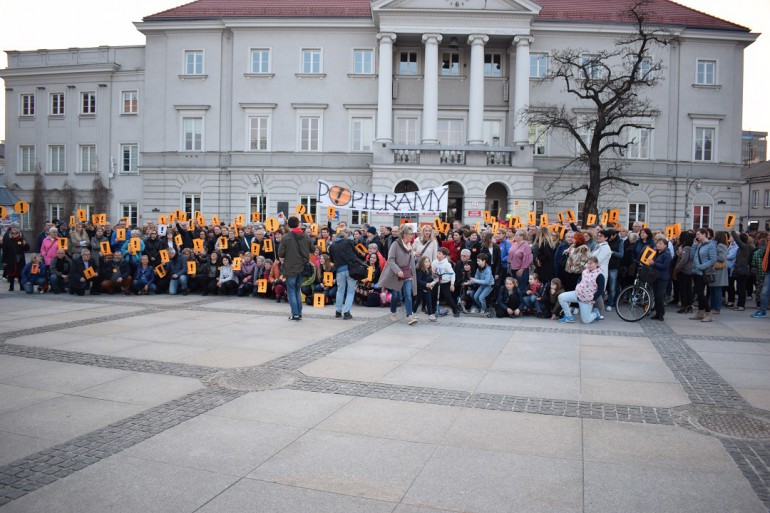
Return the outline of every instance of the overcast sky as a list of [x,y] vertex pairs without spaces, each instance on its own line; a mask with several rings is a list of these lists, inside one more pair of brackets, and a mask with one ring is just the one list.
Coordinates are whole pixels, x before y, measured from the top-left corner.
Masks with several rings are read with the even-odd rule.
[[[133,0],[127,3],[107,2],[103,0],[0,0],[0,50],[31,50],[44,48],[53,49],[107,45],[125,45],[144,44],[144,38],[131,23],[145,16],[187,3],[185,0]],[[770,126],[770,0],[680,0],[679,3],[742,25],[764,34],[745,51],[744,102],[743,129],[769,132]],[[4,93],[0,98],[0,141],[5,138]],[[7,55],[3,51],[0,55],[0,69],[7,66]]]

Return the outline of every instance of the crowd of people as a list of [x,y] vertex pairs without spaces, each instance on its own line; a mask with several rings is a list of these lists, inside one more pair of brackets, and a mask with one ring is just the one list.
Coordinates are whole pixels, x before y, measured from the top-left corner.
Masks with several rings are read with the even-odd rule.
[[52,219],[34,241],[27,241],[17,225],[9,226],[2,235],[3,276],[12,292],[17,287],[27,293],[111,294],[232,295],[264,298],[290,304],[292,320],[302,320],[302,305],[334,305],[336,318],[351,319],[354,303],[363,307],[389,307],[393,320],[398,320],[398,307],[404,306],[407,324],[414,325],[422,312],[430,322],[450,313],[506,318],[530,315],[570,324],[578,314],[583,323],[598,322],[612,309],[620,289],[634,281],[641,266],[649,266],[649,287],[654,293],[653,319],[661,320],[675,304],[677,314],[692,314],[691,319],[708,323],[726,307],[743,312],[753,297],[757,309],[752,317],[766,317],[770,291],[766,232],[715,231],[708,227],[683,231],[677,237],[667,237],[664,229],[653,231],[641,222],[634,222],[630,230],[594,225],[581,229],[572,222],[556,230],[546,227],[469,226],[457,221],[443,233],[430,224],[350,228],[346,224],[304,225],[294,215],[284,223],[199,224],[174,222],[130,228],[122,218],[116,225],[81,222],[72,226]]

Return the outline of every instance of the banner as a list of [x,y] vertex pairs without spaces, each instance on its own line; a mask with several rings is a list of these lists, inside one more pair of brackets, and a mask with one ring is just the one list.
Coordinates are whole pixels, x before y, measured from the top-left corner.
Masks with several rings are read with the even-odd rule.
[[319,180],[318,185],[318,205],[346,209],[365,210],[377,213],[416,213],[429,211],[438,212],[446,212],[448,201],[448,186],[405,193],[379,193],[358,191]]

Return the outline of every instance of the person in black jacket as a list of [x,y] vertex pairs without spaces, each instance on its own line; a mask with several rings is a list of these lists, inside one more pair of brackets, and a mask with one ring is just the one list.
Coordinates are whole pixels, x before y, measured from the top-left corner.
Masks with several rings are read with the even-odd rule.
[[454,267],[455,277],[455,289],[453,293],[455,300],[459,307],[464,309],[468,306],[465,302],[467,298],[464,288],[463,283],[468,282],[471,277],[475,276],[476,266],[475,262],[471,258],[471,250],[467,249],[462,249],[460,252],[460,261],[456,263]]
[[68,282],[71,271],[72,262],[63,249],[58,249],[56,257],[51,262],[49,269],[49,280],[50,288],[54,294],[59,294],[64,291]]
[[522,299],[520,290],[514,278],[507,277],[502,288],[498,294],[497,302],[495,306],[496,318],[513,318],[518,317],[521,313],[520,307],[522,303]]
[[335,318],[342,318],[346,320],[352,319],[350,312],[355,296],[356,280],[349,275],[349,264],[355,260],[360,260],[356,253],[353,241],[349,239],[350,233],[348,229],[344,228],[337,233],[337,237],[329,248],[329,253],[330,259],[336,270],[337,291],[335,305],[336,309],[335,314]]
[[[83,248],[80,255],[74,258],[73,260],[69,284],[69,293],[83,296],[86,290],[90,290],[90,295],[99,295],[101,279],[99,273],[99,262],[91,256],[90,248]],[[93,270],[93,274],[90,278],[86,276],[88,268]]]
[[150,266],[155,267],[161,263],[161,259],[159,253],[161,249],[166,249],[169,247],[158,236],[157,230],[153,229],[150,233],[148,238],[145,241],[145,247],[144,254],[148,256],[148,262]]

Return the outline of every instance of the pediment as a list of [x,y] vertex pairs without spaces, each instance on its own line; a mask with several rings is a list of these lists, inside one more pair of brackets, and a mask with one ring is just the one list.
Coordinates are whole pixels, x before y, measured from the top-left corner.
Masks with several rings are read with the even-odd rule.
[[443,12],[465,12],[505,14],[512,14],[537,16],[542,8],[537,2],[530,0],[377,0],[372,3],[372,11],[375,16],[379,13],[398,11]]

